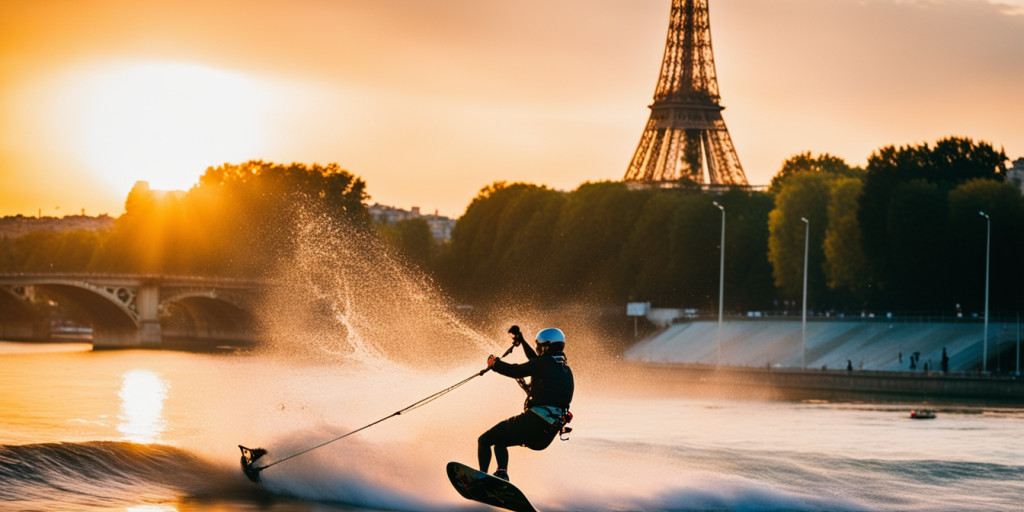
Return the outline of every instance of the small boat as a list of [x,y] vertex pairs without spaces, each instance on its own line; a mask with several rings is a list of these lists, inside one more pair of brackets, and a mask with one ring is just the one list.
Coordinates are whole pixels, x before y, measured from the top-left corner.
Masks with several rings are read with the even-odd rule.
[[910,413],[910,419],[934,419],[936,416],[934,412],[930,410],[924,409],[919,410],[912,410]]

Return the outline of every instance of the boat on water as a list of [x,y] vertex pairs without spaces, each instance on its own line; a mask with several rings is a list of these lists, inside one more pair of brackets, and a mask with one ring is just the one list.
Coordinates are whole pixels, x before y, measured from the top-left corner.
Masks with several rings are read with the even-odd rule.
[[912,410],[910,413],[910,419],[934,419],[936,416],[934,412],[930,410],[924,409],[918,410]]

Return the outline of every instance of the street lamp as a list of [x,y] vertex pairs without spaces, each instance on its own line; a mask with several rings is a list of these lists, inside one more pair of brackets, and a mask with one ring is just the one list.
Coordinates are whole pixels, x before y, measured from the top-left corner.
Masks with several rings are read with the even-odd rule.
[[719,298],[718,325],[717,355],[716,360],[716,365],[720,365],[721,359],[722,332],[723,322],[724,275],[724,257],[725,235],[726,212],[724,206],[713,200],[713,204],[722,212],[721,234],[720,247],[720,275]]
[[801,217],[801,221],[805,224],[805,249],[803,275],[803,295],[802,318],[802,369],[806,370],[806,330],[807,308],[807,275],[808,265],[809,243],[809,221],[806,217]]
[[983,352],[983,373],[987,373],[987,340],[989,312],[989,294],[990,250],[991,221],[989,215],[982,211],[979,211],[979,215],[985,217],[987,225],[986,248],[986,266],[985,289],[984,314]]

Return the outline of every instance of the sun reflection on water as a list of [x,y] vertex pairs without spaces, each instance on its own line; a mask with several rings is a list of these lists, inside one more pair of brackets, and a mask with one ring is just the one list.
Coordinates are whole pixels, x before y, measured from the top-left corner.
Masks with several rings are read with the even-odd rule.
[[134,369],[126,372],[122,375],[122,385],[119,392],[121,403],[119,418],[121,422],[118,426],[118,431],[122,433],[125,440],[132,442],[144,444],[156,443],[167,426],[163,414],[163,404],[167,394],[167,383],[156,373],[148,370]]

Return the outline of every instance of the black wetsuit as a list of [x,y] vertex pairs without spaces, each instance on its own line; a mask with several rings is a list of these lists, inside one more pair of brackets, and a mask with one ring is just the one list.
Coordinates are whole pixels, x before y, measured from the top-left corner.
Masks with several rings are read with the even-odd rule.
[[[481,471],[487,472],[491,457],[491,445],[499,469],[507,469],[508,459],[508,446],[524,446],[536,450],[541,450],[547,447],[558,433],[560,425],[551,422],[551,414],[568,410],[574,391],[573,375],[560,348],[549,348],[540,356],[528,344],[523,343],[524,350],[529,360],[522,364],[505,363],[499,359],[495,360],[492,369],[499,374],[518,379],[530,377],[530,383],[526,388],[528,393],[523,413],[500,422],[478,438],[478,458]],[[548,420],[543,417],[544,413],[548,414]]]

